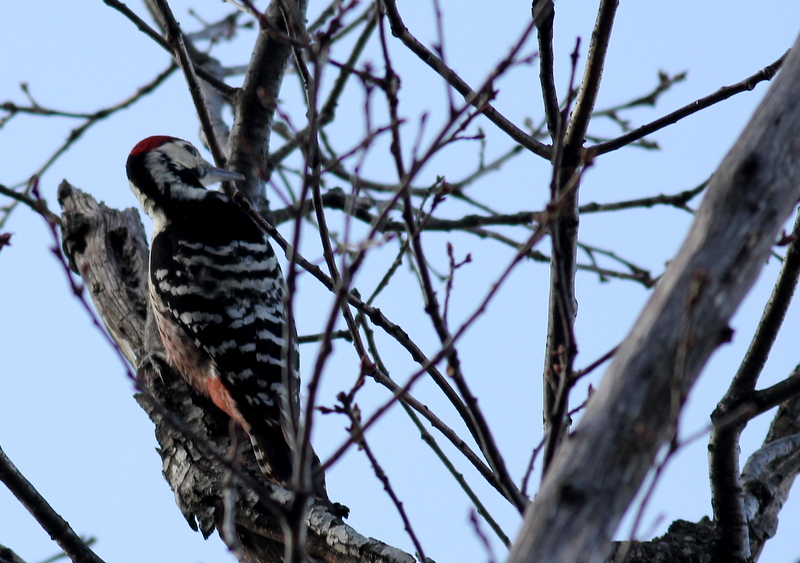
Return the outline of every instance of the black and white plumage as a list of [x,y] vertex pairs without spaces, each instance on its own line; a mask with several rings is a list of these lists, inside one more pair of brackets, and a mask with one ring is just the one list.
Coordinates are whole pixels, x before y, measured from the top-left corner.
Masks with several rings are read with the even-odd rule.
[[[241,175],[212,167],[188,141],[158,135],[139,142],[129,155],[126,167],[131,187],[145,212],[153,219],[149,280],[150,297],[168,363],[182,375],[196,392],[208,397],[250,435],[261,469],[271,479],[285,487],[292,475],[292,454],[299,417],[299,357],[296,337],[291,352],[291,373],[286,373],[286,345],[288,330],[284,305],[285,286],[280,267],[266,234],[246,212],[222,193],[203,187],[216,181],[242,179]],[[319,473],[315,479],[314,494],[326,499],[324,479]]]

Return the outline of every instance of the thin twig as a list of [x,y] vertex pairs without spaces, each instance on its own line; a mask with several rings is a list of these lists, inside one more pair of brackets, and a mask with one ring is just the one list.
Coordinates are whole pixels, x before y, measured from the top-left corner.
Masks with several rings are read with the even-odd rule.
[[601,365],[613,357],[617,350],[619,346],[615,346],[615,347],[593,362],[588,366],[580,370],[576,370],[573,374],[573,382],[575,382],[586,375],[587,375],[596,369]]
[[[227,163],[227,159],[217,139],[209,110],[196,74],[194,64],[191,60],[184,41],[182,32],[166,0],[154,0],[159,9],[164,22],[168,41],[174,56],[179,63],[182,70],[204,134],[205,140],[217,166],[224,169]],[[222,186],[228,195],[232,195],[230,183],[226,182]]]
[[640,127],[631,132],[606,142],[597,144],[586,149],[588,154],[593,157],[613,151],[642,138],[677,121],[731,97],[739,93],[753,90],[760,81],[769,81],[774,77],[784,60],[785,54],[773,63],[740,82],[733,85],[723,87],[710,95],[699,99],[646,125]]
[[[107,5],[113,8],[121,13],[131,21],[141,31],[153,40],[165,50],[174,56],[174,50],[168,41],[131,10],[123,3],[117,0],[102,0]],[[234,99],[238,89],[229,86],[207,71],[200,66],[193,63],[194,72],[225,96],[229,101]]]
[[[112,106],[98,110],[87,117],[85,122],[70,131],[67,138],[45,162],[32,174],[31,179],[25,182],[29,189],[34,178],[39,178],[90,128],[100,121],[119,111],[129,107],[146,95],[152,92],[178,67],[173,63],[156,76],[153,80],[137,89],[131,96]],[[11,212],[16,204],[13,204],[0,219],[0,229],[4,225]],[[5,193],[11,197],[17,199],[15,196]]]
[[336,330],[329,334],[318,333],[314,334],[299,336],[297,339],[298,344],[304,344],[320,342],[327,336],[332,340],[337,339],[342,339],[352,343],[352,333],[348,330]]
[[60,216],[57,215],[50,211],[46,204],[45,200],[34,198],[6,187],[6,186],[0,184],[0,193],[25,205],[37,213],[41,215],[48,221],[60,225],[61,221]]
[[709,180],[706,180],[694,188],[671,195],[661,194],[645,198],[602,204],[592,202],[579,206],[579,212],[580,214],[622,210],[636,208],[650,208],[657,205],[668,205],[693,213],[693,210],[688,207],[687,203],[704,191],[708,184]]
[[[345,402],[342,406],[343,411],[347,414],[351,422],[350,432],[360,449],[362,449],[369,460],[372,466],[376,476],[381,482],[386,492],[395,506],[403,522],[404,527],[416,550],[420,561],[427,561],[421,544],[411,525],[410,521],[402,503],[397,496],[388,478],[368,444],[364,435],[360,422],[360,415],[357,411],[357,407]],[[345,394],[340,394],[340,399],[346,399]]]
[[[516,142],[532,152],[545,158],[550,159],[551,148],[538,141],[517,127],[501,114],[482,96],[477,93],[451,69],[412,35],[403,22],[398,11],[394,0],[386,0],[383,5],[391,25],[393,35],[399,39],[424,62],[440,75],[470,103],[472,104],[491,121]],[[531,29],[526,29],[524,36],[529,33]],[[530,28],[535,25],[531,21]]]

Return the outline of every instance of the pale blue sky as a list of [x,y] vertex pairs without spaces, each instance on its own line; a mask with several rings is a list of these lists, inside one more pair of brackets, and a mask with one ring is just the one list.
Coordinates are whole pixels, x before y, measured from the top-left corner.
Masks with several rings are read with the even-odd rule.
[[[216,535],[205,542],[185,524],[161,475],[151,423],[131,398],[132,387],[117,359],[69,291],[63,272],[48,250],[53,242],[42,219],[20,207],[3,230],[13,232],[12,246],[0,250],[0,327],[0,446],[78,533],[98,537],[96,551],[109,563],[173,560],[177,563],[233,561]],[[658,71],[688,71],[688,79],[664,96],[658,108],[629,113],[636,126],[746,77],[780,57],[800,32],[800,4],[793,2],[705,1],[621,3],[616,20],[598,108],[614,105],[651,90]],[[0,21],[0,101],[26,102],[17,84],[25,81],[40,105],[79,112],[96,110],[122,100],[168,65],[169,57],[116,11],[98,2],[8,4]],[[467,376],[483,406],[514,477],[521,477],[531,447],[540,440],[540,388],[548,273],[545,265],[525,264],[518,269],[485,316],[464,338],[461,353]],[[584,177],[581,202],[606,202],[686,190],[704,181],[715,168],[768,88],[762,83],[753,93],[742,94],[654,135],[663,151],[625,150],[600,158]],[[487,558],[468,521],[470,504],[422,443],[404,415],[396,408],[368,436],[405,504],[428,556],[438,561],[483,562]],[[137,140],[153,134],[170,134],[197,143],[197,126],[182,77],[176,74],[158,93],[91,129],[41,180],[42,193],[55,210],[55,189],[63,177],[114,207],[136,206],[124,174],[125,157]],[[477,85],[503,56],[530,18],[530,1],[440,0],[444,15],[447,60],[470,84]],[[581,240],[617,252],[658,274],[677,247],[691,217],[672,208],[582,218]],[[578,276],[578,367],[587,365],[622,339],[649,293],[629,281],[598,284],[592,275]],[[364,534],[413,552],[395,511],[361,453],[353,452],[327,474],[332,498],[352,508],[351,525]],[[647,509],[639,538],[662,533],[674,519],[696,520],[710,512],[704,439],[675,456]],[[737,365],[774,279],[774,260],[733,321],[734,341],[717,352],[695,388],[681,424],[683,436],[702,429]],[[0,129],[0,183],[9,186],[23,181],[46,160],[79,122],[67,119],[18,116]],[[425,239],[432,260],[442,266],[445,241],[453,241],[457,254],[473,253],[474,265],[455,280],[454,319],[468,315],[511,257],[494,243],[442,234]],[[523,153],[498,174],[488,176],[470,193],[501,210],[541,209],[547,199],[548,167],[540,158]],[[391,53],[402,81],[400,113],[409,120],[411,140],[422,111],[432,111],[429,134],[445,107],[444,86],[432,71],[394,43]],[[56,546],[11,495],[0,486],[0,541],[32,563],[58,551]],[[564,94],[569,56],[579,35],[584,57],[596,11],[595,3],[562,1],[556,4],[557,85]],[[497,107],[519,126],[527,116],[538,122],[542,116],[537,66],[522,67],[498,82]],[[408,286],[392,286],[378,305],[429,351],[435,349],[432,331],[420,322],[419,295],[407,270]],[[761,562],[800,560],[800,549],[792,531],[800,520],[800,494],[795,493],[783,511],[777,538],[768,543]],[[794,306],[764,374],[763,386],[786,376],[798,362],[796,335],[800,327],[800,311]],[[304,277],[298,299],[300,333],[319,332],[331,299]],[[419,183],[432,182],[438,174],[456,181],[476,158],[478,147],[466,145],[426,166]],[[352,88],[330,133],[341,148],[360,136],[361,90]],[[321,401],[327,405],[357,370],[354,354],[341,345],[326,375]],[[430,1],[406,0],[398,3],[410,30],[429,46],[436,38]],[[512,538],[520,522],[515,513],[454,454],[459,466]],[[188,5],[210,21],[231,10],[223,2],[183,1],[171,4],[186,32],[199,27],[186,9]],[[322,417],[315,426],[315,447],[323,458],[344,440],[343,421]],[[454,415],[429,383],[416,387],[422,400],[458,428]],[[253,33],[233,45],[217,50],[224,63],[245,63]],[[483,119],[488,157],[506,151],[512,144]],[[391,348],[387,354],[394,376],[401,381],[415,368],[405,355]],[[745,454],[758,446],[769,420],[752,422],[741,444]],[[375,153],[364,168],[372,179],[391,180],[387,161]],[[288,109],[298,107],[299,87],[290,76],[280,97]],[[387,394],[369,385],[360,400],[366,413]],[[315,346],[303,348],[305,369],[314,363]],[[375,41],[365,58],[381,67]],[[363,272],[357,281],[371,288],[376,274]],[[309,19],[314,19],[324,3],[310,0]],[[585,387],[575,390],[574,405],[585,397]],[[464,209],[453,203],[445,212],[456,216]],[[605,125],[591,129],[595,134],[613,134]],[[617,537],[628,537],[629,525],[623,524]],[[504,559],[504,549],[495,542],[497,558]],[[144,16],[139,2],[128,5]],[[375,261],[392,260],[393,250]],[[319,256],[308,242],[308,256]]]

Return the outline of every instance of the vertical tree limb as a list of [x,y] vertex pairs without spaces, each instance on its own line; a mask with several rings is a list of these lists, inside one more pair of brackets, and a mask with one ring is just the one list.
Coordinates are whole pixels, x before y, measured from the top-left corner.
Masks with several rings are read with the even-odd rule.
[[[286,31],[279,0],[272,0],[261,22],[261,26],[248,67],[244,82],[236,101],[235,118],[229,142],[230,168],[245,175],[245,181],[237,183],[237,187],[256,209],[268,211],[269,205],[264,188],[267,170],[267,157],[272,126],[281,84],[292,49],[287,40],[279,35],[275,30]],[[305,16],[307,2],[302,0],[297,1],[299,12]]]
[[[545,453],[544,465],[547,469],[557,446],[567,431],[566,404],[572,377],[573,363],[577,350],[573,329],[576,315],[575,280],[577,258],[576,254],[579,222],[578,206],[579,184],[567,192],[566,188],[583,166],[583,145],[598,93],[618,0],[602,0],[599,7],[580,90],[571,116],[563,115],[558,126],[559,139],[554,139],[554,147],[563,145],[563,151],[553,151],[561,158],[554,158],[554,184],[551,195],[552,200],[566,195],[563,209],[551,232],[552,249],[550,272],[550,296],[548,312],[548,326],[544,373],[543,406],[545,432],[548,444]],[[577,46],[573,58],[573,68],[577,60]]]
[[539,18],[537,25],[539,53],[540,81],[547,125],[551,138],[555,139],[558,133],[560,116],[559,105],[554,73],[553,27],[555,12],[553,0],[534,0],[532,7],[532,16],[535,20]]

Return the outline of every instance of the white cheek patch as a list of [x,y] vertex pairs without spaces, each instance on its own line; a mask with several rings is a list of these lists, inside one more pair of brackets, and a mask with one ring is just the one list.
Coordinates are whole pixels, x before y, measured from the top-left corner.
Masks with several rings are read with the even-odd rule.
[[178,142],[173,142],[162,145],[155,153],[161,152],[160,153],[167,156],[170,161],[183,168],[193,168],[206,163],[203,159],[198,156],[191,153],[184,146]]
[[[200,164],[203,160],[197,159],[190,163],[191,155],[183,149],[168,143],[161,148],[147,154],[145,158],[147,167],[159,189],[163,191],[164,187],[170,190],[170,199],[197,200],[205,198],[208,192],[205,188],[186,185],[170,168],[166,162],[171,162],[175,166],[181,168],[193,168]],[[140,196],[140,203],[145,208],[145,203]],[[152,214],[145,209],[145,210],[152,218]],[[150,207],[154,206],[151,201]]]

